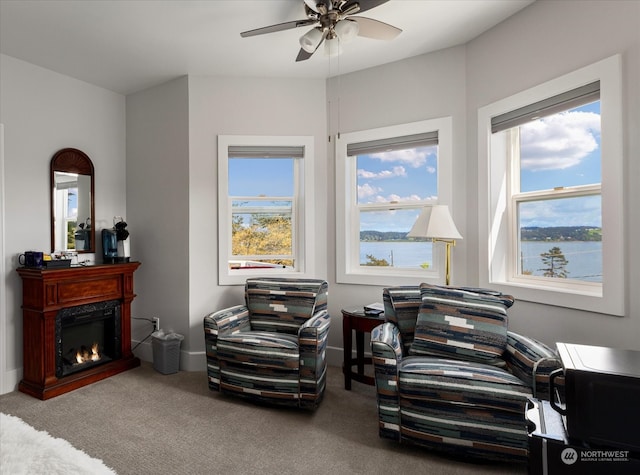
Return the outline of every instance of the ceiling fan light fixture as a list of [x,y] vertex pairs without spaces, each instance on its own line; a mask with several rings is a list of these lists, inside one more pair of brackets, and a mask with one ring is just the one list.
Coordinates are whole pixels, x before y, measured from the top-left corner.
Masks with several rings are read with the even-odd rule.
[[305,61],[312,57],[324,42],[325,55],[334,56],[342,54],[342,43],[347,43],[357,36],[376,39],[390,40],[396,37],[402,30],[386,23],[366,17],[360,17],[346,18],[352,15],[367,11],[391,0],[302,0],[306,18],[285,22],[241,32],[240,36],[244,38],[303,27],[312,28],[299,38],[301,48],[296,57],[295,62]]
[[346,43],[351,41],[358,35],[359,29],[359,24],[353,20],[345,19],[340,21],[335,25],[334,29],[336,33],[342,42]]
[[322,40],[323,36],[322,30],[318,28],[313,28],[305,34],[301,36],[299,41],[302,49],[308,53],[313,53],[317,49],[319,45]]
[[327,38],[325,41],[324,51],[325,49],[325,55],[331,57],[336,56],[342,53],[342,48],[340,39],[336,35],[332,38]]

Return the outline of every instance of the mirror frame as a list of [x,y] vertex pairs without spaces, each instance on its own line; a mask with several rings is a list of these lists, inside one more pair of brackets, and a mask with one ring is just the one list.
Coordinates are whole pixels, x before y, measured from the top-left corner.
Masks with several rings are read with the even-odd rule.
[[75,252],[82,253],[95,253],[95,207],[94,198],[95,194],[94,183],[94,167],[90,158],[83,152],[77,149],[71,148],[64,148],[55,153],[51,160],[50,165],[51,220],[51,252],[56,251],[55,246],[55,200],[54,196],[56,188],[55,179],[55,172],[61,172],[76,173],[80,175],[89,175],[91,178],[90,191],[90,222],[91,226],[90,231],[90,248]]

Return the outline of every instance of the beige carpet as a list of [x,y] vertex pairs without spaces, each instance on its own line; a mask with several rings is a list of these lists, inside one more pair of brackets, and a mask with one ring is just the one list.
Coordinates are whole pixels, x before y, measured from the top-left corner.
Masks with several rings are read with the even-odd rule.
[[18,417],[38,430],[45,430],[54,437],[63,438],[92,457],[100,459],[120,475],[165,474],[384,474],[390,473],[448,475],[485,474],[527,474],[526,466],[489,463],[471,463],[439,455],[414,446],[399,444],[378,438],[375,393],[373,387],[354,382],[351,391],[344,390],[341,369],[329,367],[328,386],[322,406],[314,412],[260,406],[208,391],[205,373],[191,371],[162,376],[149,363],[140,367],[46,401],[39,400],[18,392],[0,396],[0,411]]

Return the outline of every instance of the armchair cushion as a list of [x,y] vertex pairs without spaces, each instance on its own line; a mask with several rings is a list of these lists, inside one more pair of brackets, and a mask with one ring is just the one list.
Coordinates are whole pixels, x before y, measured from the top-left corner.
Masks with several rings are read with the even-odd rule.
[[495,295],[451,287],[441,287],[423,283],[420,287],[422,301],[420,307],[416,323],[415,336],[409,354],[414,355],[426,355],[468,360],[492,364],[505,364],[501,359],[507,345],[507,310],[514,302],[513,297],[506,295]]
[[313,315],[327,306],[327,284],[312,279],[308,281],[300,280],[296,281],[284,279],[270,278],[246,280],[245,295],[247,306],[249,310],[252,330],[260,331],[283,332],[297,335],[299,328]]
[[244,363],[270,368],[299,370],[299,356],[298,337],[283,333],[251,331],[233,334],[219,338],[218,343],[218,358],[222,361]]
[[401,398],[435,402],[453,401],[457,404],[472,406],[478,409],[507,411],[517,414],[519,421],[523,416],[527,399],[531,396],[531,390],[525,383],[502,368],[479,363],[432,357],[407,357],[402,360],[399,369],[399,392]]

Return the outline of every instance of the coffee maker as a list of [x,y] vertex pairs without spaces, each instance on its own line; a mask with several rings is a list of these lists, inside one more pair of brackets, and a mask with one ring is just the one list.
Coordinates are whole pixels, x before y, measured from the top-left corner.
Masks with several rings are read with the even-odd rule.
[[114,229],[103,229],[102,232],[103,259],[104,264],[112,264],[118,262],[117,248],[117,241],[116,234]]
[[122,217],[114,217],[114,227],[111,229],[102,229],[103,263],[109,264],[129,262],[130,258],[129,248],[130,249],[129,231],[125,229],[127,224]]

